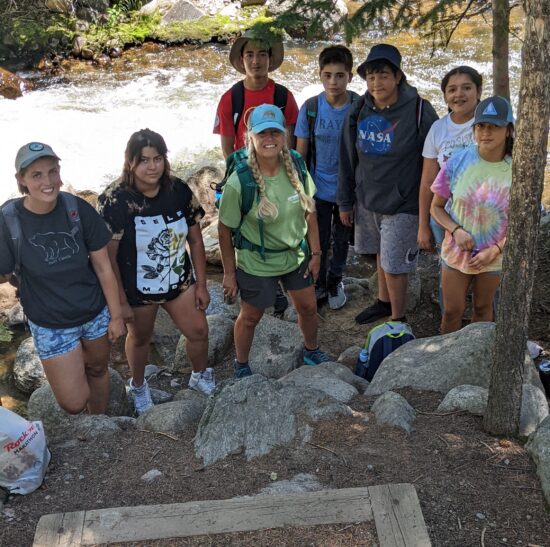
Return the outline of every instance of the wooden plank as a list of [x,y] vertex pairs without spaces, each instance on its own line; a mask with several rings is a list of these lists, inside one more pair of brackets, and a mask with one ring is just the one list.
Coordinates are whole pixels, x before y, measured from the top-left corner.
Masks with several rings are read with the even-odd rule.
[[281,496],[269,496],[163,505],[145,506],[86,511],[81,545],[128,541],[140,541],[208,534],[226,533],[292,526],[310,526],[324,524],[364,522],[373,519],[367,487],[304,493]]
[[373,486],[368,488],[380,547],[430,547],[431,543],[428,535],[415,488],[410,484],[390,484],[386,485]]
[[81,545],[82,530],[84,525],[85,511],[78,512],[61,513],[42,516],[39,521],[34,538],[33,547],[71,547]]

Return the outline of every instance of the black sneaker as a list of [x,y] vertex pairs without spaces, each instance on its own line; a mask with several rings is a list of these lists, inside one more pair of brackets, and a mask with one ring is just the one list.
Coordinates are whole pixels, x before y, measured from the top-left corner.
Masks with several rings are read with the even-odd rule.
[[359,324],[366,324],[381,319],[391,316],[391,303],[382,301],[378,299],[374,304],[366,308],[360,313],[355,317],[355,321]]

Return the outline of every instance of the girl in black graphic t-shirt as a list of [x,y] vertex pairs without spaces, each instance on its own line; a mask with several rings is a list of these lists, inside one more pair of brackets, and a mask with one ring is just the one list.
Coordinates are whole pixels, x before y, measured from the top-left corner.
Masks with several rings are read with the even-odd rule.
[[[122,176],[104,191],[99,200],[99,210],[114,235],[109,245],[109,254],[119,282],[120,301],[127,325],[126,354],[133,376],[129,383],[137,413],[141,413],[153,405],[144,372],[158,305],[162,305],[187,339],[187,352],[194,368],[188,385],[208,395],[214,388],[213,369],[206,368],[208,351],[208,329],[205,312],[210,300],[206,285],[206,259],[200,227],[197,221],[205,214],[188,186],[170,173],[166,145],[162,136],[148,129],[133,133],[127,145]],[[191,260],[186,250],[186,241],[189,245]]]
[[59,159],[50,146],[37,142],[31,142],[20,148],[15,161],[17,183],[23,197],[3,205],[0,214],[0,283],[8,281],[12,272],[16,272],[21,300],[33,337],[36,351],[41,360],[46,376],[59,405],[66,411],[74,415],[86,409],[90,414],[105,414],[109,399],[109,384],[108,361],[110,350],[109,339],[113,341],[125,332],[116,286],[116,280],[106,250],[111,234],[93,207],[80,198],[59,193],[62,184],[59,167]]

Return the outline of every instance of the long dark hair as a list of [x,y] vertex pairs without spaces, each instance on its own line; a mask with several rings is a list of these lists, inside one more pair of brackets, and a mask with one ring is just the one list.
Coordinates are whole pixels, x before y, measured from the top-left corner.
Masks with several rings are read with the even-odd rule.
[[126,187],[135,188],[134,174],[133,170],[140,160],[143,148],[148,147],[153,147],[164,157],[164,170],[159,181],[161,186],[171,186],[173,182],[170,165],[167,156],[167,147],[163,137],[159,134],[147,128],[138,131],[132,134],[126,146],[124,162],[122,174],[120,180],[120,185]]
[[[482,89],[483,79],[482,75],[475,69],[469,66],[465,65],[461,65],[452,69],[445,74],[441,82],[441,91],[445,94],[446,89],[449,83],[450,78],[456,75],[463,74],[469,76],[473,84],[475,85],[478,92],[481,93]],[[448,112],[452,112],[452,108],[448,107]],[[478,104],[480,101],[478,98]]]

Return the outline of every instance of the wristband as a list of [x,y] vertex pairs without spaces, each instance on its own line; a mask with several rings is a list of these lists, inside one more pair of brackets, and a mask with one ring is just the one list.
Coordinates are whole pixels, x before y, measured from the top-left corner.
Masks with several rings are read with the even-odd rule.
[[321,256],[322,252],[323,251],[312,251],[310,254],[313,256]]
[[451,236],[454,236],[454,234],[458,229],[462,229],[464,228],[460,225],[457,225],[451,232]]
[[501,255],[503,252],[503,250],[502,249],[498,243],[493,244],[496,246],[500,253]]

